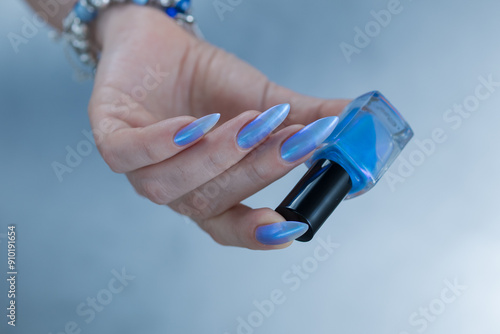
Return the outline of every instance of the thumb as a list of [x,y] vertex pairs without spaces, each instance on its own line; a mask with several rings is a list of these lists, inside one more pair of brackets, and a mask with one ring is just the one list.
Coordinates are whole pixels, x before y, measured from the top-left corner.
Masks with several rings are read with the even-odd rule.
[[318,119],[330,116],[339,115],[351,100],[345,99],[325,99],[313,97],[297,93],[291,90],[271,82],[266,87],[266,89],[263,110],[280,103],[289,103],[291,106],[291,110],[289,115],[283,124],[285,127],[293,124],[308,124]]

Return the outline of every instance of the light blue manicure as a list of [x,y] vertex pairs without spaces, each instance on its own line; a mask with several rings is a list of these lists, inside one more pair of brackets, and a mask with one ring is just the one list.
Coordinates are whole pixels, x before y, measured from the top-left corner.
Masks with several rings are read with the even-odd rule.
[[267,225],[261,226],[257,228],[255,234],[256,238],[260,243],[268,245],[278,245],[286,243],[290,241],[294,240],[304,234],[308,230],[309,226],[306,224],[300,222],[290,221],[285,221]]
[[256,144],[266,137],[282,123],[288,115],[290,108],[290,104],[280,104],[269,109],[261,114],[239,132],[237,140],[239,146],[244,149],[248,149]]
[[220,113],[215,113],[203,117],[194,121],[180,130],[175,136],[174,143],[180,146],[183,146],[189,144],[198,139],[207,133],[218,121],[220,117]]
[[339,120],[335,115],[330,117],[322,118],[308,125],[284,142],[281,148],[281,155],[283,159],[289,162],[293,162],[303,157],[314,150],[324,142],[333,131]]

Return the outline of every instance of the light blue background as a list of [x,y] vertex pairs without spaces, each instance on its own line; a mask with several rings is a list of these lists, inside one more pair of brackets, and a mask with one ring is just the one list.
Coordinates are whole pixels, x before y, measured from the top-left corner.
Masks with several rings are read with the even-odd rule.
[[[435,128],[443,128],[448,138],[393,192],[385,179],[367,195],[344,203],[327,222],[317,237],[331,238],[341,246],[292,292],[281,276],[313,255],[318,241],[297,244],[280,252],[259,252],[219,246],[194,224],[167,208],[154,205],[136,195],[124,176],[113,174],[103,162],[96,149],[60,183],[51,168],[52,161],[64,161],[67,145],[75,148],[89,127],[86,110],[92,84],[74,81],[60,44],[52,44],[44,28],[15,54],[6,36],[10,32],[20,33],[23,18],[32,15],[20,1],[0,1],[0,153],[0,233],[6,233],[8,224],[18,225],[18,326],[13,329],[6,326],[6,241],[1,234],[0,328],[2,333],[60,333],[68,321],[76,321],[84,333],[237,333],[237,316],[247,317],[256,310],[253,301],[267,299],[275,288],[284,291],[286,300],[254,333],[419,333],[409,322],[410,315],[439,298],[447,280],[457,280],[468,288],[426,327],[425,333],[499,333],[500,277],[499,193],[500,89],[454,131],[442,118],[445,111],[474,93],[479,77],[491,75],[500,82],[500,2],[491,0],[469,2],[417,0],[402,0],[403,10],[348,64],[339,49],[340,42],[353,43],[355,26],[362,27],[373,19],[369,11],[387,8],[387,1],[244,0],[220,20],[211,1],[197,0],[195,10],[206,39],[248,61],[278,83],[303,93],[324,97],[354,97],[372,89],[382,90],[412,124],[418,140],[428,139]],[[136,277],[89,325],[75,312],[76,306],[106,288],[116,268]],[[277,205],[304,172],[303,166],[246,201],[254,207]],[[413,141],[402,156],[407,157],[418,148]]]

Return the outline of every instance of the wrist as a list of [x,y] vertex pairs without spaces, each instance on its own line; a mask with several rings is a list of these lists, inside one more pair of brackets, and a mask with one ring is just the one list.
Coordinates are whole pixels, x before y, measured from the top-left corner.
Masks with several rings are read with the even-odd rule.
[[144,6],[139,6],[132,4],[117,4],[104,9],[92,24],[92,38],[96,46],[101,50],[113,44],[117,44],[125,38],[130,37],[130,29],[140,29],[141,24],[140,23],[143,17],[155,16],[157,14],[161,14],[157,9]]
[[101,13],[94,23],[92,28],[93,32],[93,39],[97,47],[103,51],[107,48],[113,48],[114,45],[118,45],[131,38],[131,32],[141,29],[146,25],[155,24],[161,26],[164,22],[173,21],[158,9],[146,6],[140,6],[133,4],[118,4],[109,7]]
[[[196,33],[193,16],[189,14],[189,9],[190,0],[149,0],[152,6],[136,5],[137,0],[113,0],[80,0],[63,22],[65,39],[73,50],[75,57],[94,74],[98,61],[103,54],[115,50],[122,50],[122,54],[133,58],[137,52],[146,51],[165,38],[177,37],[184,39],[188,31],[192,34]],[[140,45],[146,43],[147,49],[141,49]]]

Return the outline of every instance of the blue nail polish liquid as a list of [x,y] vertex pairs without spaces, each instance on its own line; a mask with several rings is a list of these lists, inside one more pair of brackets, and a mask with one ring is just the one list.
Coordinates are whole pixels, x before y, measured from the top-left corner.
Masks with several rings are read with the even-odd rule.
[[309,241],[342,200],[356,197],[370,190],[378,181],[390,166],[413,136],[413,131],[396,109],[392,105],[379,91],[373,91],[359,97],[350,103],[341,114],[339,123],[333,132],[307,163],[309,170],[276,210],[287,220],[300,221],[309,224],[309,231],[296,240],[303,241]]

